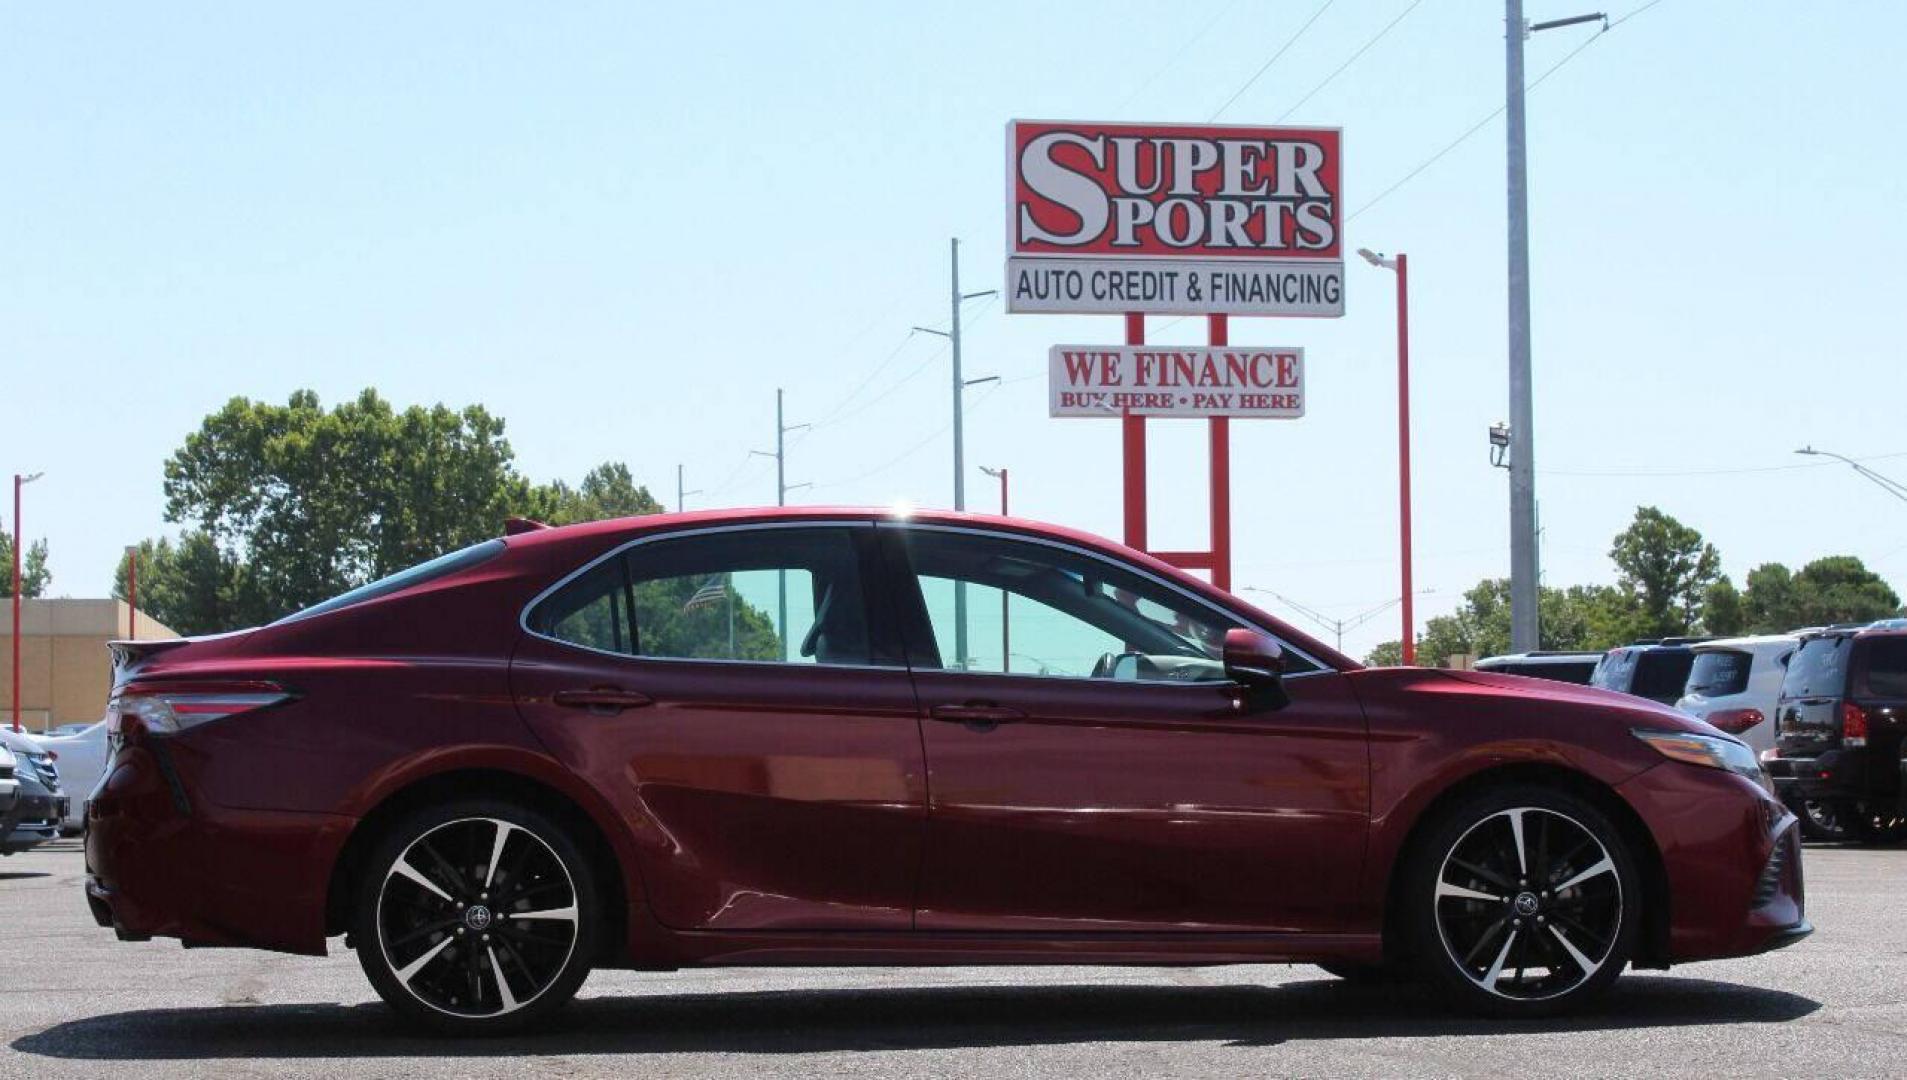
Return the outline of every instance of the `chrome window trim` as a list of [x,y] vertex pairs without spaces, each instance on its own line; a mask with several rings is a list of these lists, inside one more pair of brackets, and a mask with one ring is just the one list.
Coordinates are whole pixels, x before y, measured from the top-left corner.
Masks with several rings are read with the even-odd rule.
[[519,627],[527,636],[582,652],[642,663],[681,663],[783,667],[798,670],[813,668],[891,672],[910,670],[905,664],[893,665],[822,663],[800,663],[784,660],[753,660],[745,659],[648,656],[604,650],[540,633],[529,627],[528,616],[539,605],[551,596],[594,569],[634,548],[654,542],[733,532],[799,528],[875,528],[876,522],[871,519],[815,519],[811,520],[751,522],[658,531],[631,539],[605,552],[562,577],[529,600],[519,612]]
[[[974,535],[1033,543],[1074,553],[1134,574],[1148,580],[1172,593],[1272,638],[1282,649],[1300,656],[1315,666],[1317,670],[1290,674],[1287,679],[1301,679],[1319,675],[1340,673],[1338,669],[1288,642],[1279,635],[1240,612],[1233,611],[1202,596],[1191,592],[1143,567],[1122,561],[1094,550],[1070,542],[1028,533],[931,522],[896,521],[890,526],[899,529],[913,529]],[[1089,680],[1090,676],[1044,676],[1031,673],[1013,673],[975,672],[943,667],[940,671],[957,674],[997,675],[1074,680]],[[1168,680],[1152,680],[1144,685],[1179,685],[1191,687],[1209,687],[1223,684],[1215,682],[1196,682],[1174,683]]]
[[[887,528],[928,530],[1026,542],[1070,552],[1134,574],[1196,604],[1268,636],[1288,652],[1296,654],[1315,666],[1316,670],[1289,674],[1287,680],[1342,673],[1338,669],[1295,645],[1251,618],[1187,590],[1147,569],[1070,542],[1024,532],[893,518],[819,518],[810,520],[746,522],[662,530],[625,541],[568,573],[532,597],[519,612],[519,628],[528,636],[582,652],[641,662],[715,664],[881,671],[915,671],[911,665],[796,664],[790,661],[701,658],[651,657],[602,650],[538,633],[530,628],[527,617],[545,599],[598,566],[637,547],[653,542],[724,533],[799,528]],[[978,672],[942,667],[939,672],[966,675],[1002,675],[1021,678],[1089,681],[1091,677],[1042,675],[1016,672]],[[1174,683],[1160,679],[1144,685],[1210,687],[1224,684],[1213,682]]]

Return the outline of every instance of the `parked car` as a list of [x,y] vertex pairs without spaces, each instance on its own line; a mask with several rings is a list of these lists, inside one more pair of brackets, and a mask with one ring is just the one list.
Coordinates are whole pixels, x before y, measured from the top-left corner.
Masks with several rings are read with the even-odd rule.
[[218,638],[114,643],[113,760],[88,819],[86,896],[97,920],[121,935],[318,954],[340,933],[380,995],[410,1022],[467,1033],[532,1025],[575,992],[591,967],[671,968],[738,964],[1313,963],[1353,977],[1416,967],[1451,1004],[1515,1016],[1564,1010],[1605,988],[1624,969],[1756,953],[1805,937],[1799,839],[1746,746],[1676,711],[1635,698],[1481,672],[1369,667],[1165,562],[1076,531],[998,517],[795,509],[648,516],[547,529],[529,523],[263,627]]
[[1692,645],[1706,639],[1694,638],[1666,638],[1659,641],[1642,641],[1608,650],[1598,663],[1590,680],[1590,686],[1636,695],[1671,706],[1681,697],[1694,660]]
[[19,792],[19,782],[15,776],[17,760],[5,746],[0,745],[0,821],[4,821],[17,800]]
[[76,722],[57,725],[44,734],[41,738],[47,738],[77,734],[82,732],[98,723],[97,720],[92,722]]
[[1588,684],[1603,654],[1594,652],[1549,651],[1530,652],[1487,657],[1476,662],[1474,670],[1540,678],[1580,685]]
[[1795,635],[1763,635],[1706,641],[1691,646],[1693,658],[1682,696],[1675,702],[1675,706],[1746,742],[1758,754],[1775,746],[1774,719],[1788,662],[1799,642]]
[[1803,633],[1780,690],[1775,751],[1763,757],[1779,790],[1790,803],[1812,803],[1817,807],[1816,827],[1828,835],[1844,835],[1863,842],[1884,843],[1907,838],[1907,785],[1903,785],[1903,733],[1907,731],[1907,620],[1895,619],[1862,626],[1841,626]]
[[61,829],[69,834],[80,831],[85,821],[85,808],[93,790],[102,776],[108,757],[106,722],[102,719],[73,732],[38,737],[38,741],[43,748],[56,755],[64,791],[68,796],[68,810]]
[[39,746],[32,736],[0,727],[0,746],[5,746],[15,760],[13,775],[17,783],[17,792],[11,808],[0,813],[0,855],[9,855],[30,849],[57,837],[69,803],[61,790],[59,772],[52,755]]

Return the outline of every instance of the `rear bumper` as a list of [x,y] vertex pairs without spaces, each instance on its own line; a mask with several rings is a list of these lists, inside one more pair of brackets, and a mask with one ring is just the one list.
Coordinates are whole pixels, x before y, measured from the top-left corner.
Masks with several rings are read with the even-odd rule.
[[67,796],[30,792],[17,792],[9,801],[0,797],[0,853],[10,854],[26,850],[58,837],[60,828],[68,809]]
[[1666,763],[1625,782],[1618,790],[1639,813],[1661,852],[1668,904],[1665,960],[1672,963],[1754,954],[1791,944],[1812,930],[1805,917],[1805,893],[1798,819],[1778,800],[1747,779],[1718,770]]
[[187,778],[164,757],[137,746],[123,747],[109,768],[109,775],[87,807],[85,897],[97,922],[129,940],[172,936],[194,945],[234,945],[318,955],[325,953],[324,917],[330,870],[354,820],[334,815],[223,808],[194,797]]
[[1831,750],[1815,757],[1764,755],[1762,762],[1773,780],[1778,794],[1785,802],[1817,801],[1828,802],[1869,800],[1872,796],[1866,750]]

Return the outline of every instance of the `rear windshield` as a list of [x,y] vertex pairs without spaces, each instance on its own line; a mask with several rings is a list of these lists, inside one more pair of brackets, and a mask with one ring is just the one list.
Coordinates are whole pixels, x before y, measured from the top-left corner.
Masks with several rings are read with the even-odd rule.
[[346,592],[278,620],[274,625],[300,620],[364,602],[440,578],[480,563],[502,552],[506,546],[502,539],[491,539],[438,557]]
[[1643,650],[1636,664],[1636,671],[1630,693],[1660,701],[1671,702],[1682,695],[1694,659],[1692,651],[1684,649]]
[[1851,635],[1835,635],[1806,639],[1793,655],[1783,682],[1781,693],[1783,697],[1837,696],[1843,693]]
[[1862,693],[1876,697],[1907,698],[1907,636],[1885,636],[1866,639],[1863,646],[1865,653]]
[[1685,693],[1715,697],[1742,693],[1747,688],[1753,659],[1752,654],[1733,650],[1703,650],[1697,652],[1688,676]]

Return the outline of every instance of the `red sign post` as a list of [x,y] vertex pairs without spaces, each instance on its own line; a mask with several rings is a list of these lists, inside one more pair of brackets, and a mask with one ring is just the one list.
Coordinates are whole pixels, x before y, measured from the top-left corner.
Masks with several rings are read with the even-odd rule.
[[[1014,121],[1008,129],[1008,220],[1006,292],[1009,312],[1124,314],[1127,346],[1144,345],[1146,314],[1207,315],[1211,347],[1227,347],[1230,315],[1334,317],[1343,315],[1341,134],[1338,129]],[[1211,548],[1207,551],[1152,552],[1179,567],[1207,570],[1219,588],[1231,587],[1229,415],[1212,415],[1209,422]],[[1122,411],[1125,543],[1147,551],[1146,415]]]

